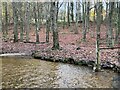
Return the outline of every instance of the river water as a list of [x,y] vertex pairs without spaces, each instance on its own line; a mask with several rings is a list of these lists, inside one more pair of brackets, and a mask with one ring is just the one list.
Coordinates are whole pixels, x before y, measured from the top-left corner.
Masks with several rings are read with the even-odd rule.
[[118,83],[120,82],[115,82],[114,79],[119,77],[119,75],[118,74],[113,72],[114,71],[106,70],[102,72],[93,72],[91,68],[80,66],[67,64],[51,62],[39,60],[34,59],[11,57],[3,57],[5,58],[1,58],[0,60],[2,60],[2,88],[37,88],[35,87],[42,88],[111,88],[114,86],[118,86]]

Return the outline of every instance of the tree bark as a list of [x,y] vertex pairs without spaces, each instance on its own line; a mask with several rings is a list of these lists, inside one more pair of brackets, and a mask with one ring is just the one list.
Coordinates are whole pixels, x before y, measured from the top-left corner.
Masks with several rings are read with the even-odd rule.
[[63,19],[64,20],[63,25],[63,30],[65,28],[66,22],[66,2],[64,5],[64,11],[65,9]]
[[86,25],[87,33],[89,30],[89,20],[90,14],[89,16],[90,12],[89,14],[90,4],[90,2],[88,0],[86,8],[87,9],[86,12]]
[[113,36],[113,32],[112,19],[113,14],[114,2],[109,2],[109,10],[108,23],[109,27],[108,28],[108,46],[113,47],[114,41]]
[[68,8],[67,13],[67,18],[68,26],[70,26],[70,15],[69,17],[70,13],[70,6],[68,1],[68,3],[67,10]]
[[78,1],[78,20],[81,21],[82,21],[81,18],[81,8],[80,1]]
[[[0,13],[0,31],[2,34],[2,13]],[[0,12],[2,12],[2,2],[0,2]],[[2,38],[2,37],[1,36],[1,38]]]
[[76,3],[76,23],[74,24],[76,24],[75,28],[76,26],[75,30],[75,34],[78,34],[78,23],[79,15],[79,11],[78,6],[79,8],[78,3],[77,1]]
[[57,12],[56,3],[55,2],[51,2],[51,8],[52,8],[51,12],[52,10],[51,14],[51,18],[52,20],[51,19],[52,23],[51,29],[53,30],[53,49],[59,49],[59,39],[57,25],[57,21],[56,23],[57,19],[56,21],[57,16]]
[[74,21],[74,10],[73,12],[74,8],[74,2],[72,2],[70,3],[71,7],[71,19],[73,23]]
[[25,14],[26,12],[25,17],[25,23],[26,35],[26,42],[29,42],[29,37],[30,25],[30,11],[29,13],[30,7],[30,3],[29,2],[25,2]]
[[82,25],[82,30],[83,38],[82,38],[84,42],[86,39],[86,30],[85,25],[86,27],[85,23],[86,25],[85,14],[86,16],[85,9],[85,3],[87,2],[83,2],[82,5],[82,13],[83,11],[82,22],[83,22]]
[[8,11],[7,6],[7,2],[3,2],[6,4],[4,4],[5,6],[5,29],[6,33],[5,31],[7,37],[8,31]]
[[99,71],[101,67],[100,66],[100,46],[99,48],[100,44],[100,34],[101,20],[102,16],[101,15],[101,4],[102,6],[101,2],[97,2],[97,5],[95,9],[96,9],[97,19],[97,26],[96,35],[97,33],[96,40],[96,71]]
[[120,2],[117,2],[117,14],[118,12],[117,17],[118,17],[117,24],[116,37],[115,38],[116,44],[120,44]]
[[4,15],[4,19],[3,26],[4,26],[3,30],[3,34],[4,40],[7,40],[8,28],[8,13],[7,6],[7,2],[3,2],[3,11],[5,12],[3,12],[5,16]]
[[46,14],[46,40],[47,44],[49,41],[49,37],[50,27],[51,22],[50,15],[51,15],[50,12],[51,14],[50,9],[50,2],[47,3]]
[[17,6],[16,2],[12,2],[13,12],[13,16],[14,28],[14,42],[17,42],[18,40],[18,24],[17,26],[18,22],[17,9],[17,8],[16,4]]
[[34,14],[35,20],[36,32],[36,42],[39,42],[39,33],[38,35],[39,30],[39,26],[38,15],[38,5],[37,7],[38,2],[35,3],[34,1]]
[[20,3],[19,15],[20,13],[20,40],[22,43],[23,39],[23,35],[24,27],[23,22],[24,24],[23,19],[23,12],[22,8],[23,4],[22,2],[18,2]]

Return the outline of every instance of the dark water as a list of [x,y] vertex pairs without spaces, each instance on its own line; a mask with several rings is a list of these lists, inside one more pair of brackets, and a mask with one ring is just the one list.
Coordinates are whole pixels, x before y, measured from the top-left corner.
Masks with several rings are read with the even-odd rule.
[[119,79],[115,79],[119,77],[119,75],[118,74],[113,72],[113,71],[106,70],[102,72],[96,73],[94,72],[90,69],[88,67],[76,66],[68,64],[58,63],[44,61],[32,59],[19,58],[15,58],[11,57],[12,58],[3,57],[5,58],[1,58],[2,64],[2,87],[5,88],[33,88],[37,87],[42,88],[52,88],[50,87],[57,88],[107,88],[118,87],[119,82],[115,82]]

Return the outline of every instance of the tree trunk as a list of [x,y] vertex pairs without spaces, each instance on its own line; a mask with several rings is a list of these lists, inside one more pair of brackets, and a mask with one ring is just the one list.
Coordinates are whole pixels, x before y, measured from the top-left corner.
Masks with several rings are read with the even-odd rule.
[[119,8],[118,19],[119,19],[118,22],[118,36],[117,41],[118,39],[118,43],[120,46],[120,0],[119,3]]
[[51,21],[50,14],[51,16],[50,12],[51,14],[50,9],[50,3],[49,1],[47,5],[46,16],[46,40],[47,44],[49,41],[49,37],[50,27]]
[[78,34],[78,23],[79,13],[78,9],[79,11],[78,6],[78,2],[76,2],[76,23],[74,24],[76,24],[75,28],[76,26],[75,30],[75,34]]
[[13,16],[14,28],[14,42],[17,42],[18,40],[18,25],[17,27],[18,21],[17,11],[17,7],[16,4],[17,6],[16,2],[12,2],[13,12]]
[[[94,38],[95,25],[96,23],[96,18],[95,20],[96,15],[94,14],[96,14],[95,9],[94,7],[94,12],[93,23],[93,27],[94,29],[92,30],[91,31],[91,37]],[[94,1],[94,6],[95,4],[95,0]]]
[[29,2],[25,2],[25,14],[26,12],[25,19],[25,23],[26,35],[26,42],[29,42],[29,37],[30,25],[30,11],[29,13],[30,7],[30,3]]
[[49,40],[49,34],[50,28],[50,24],[49,20],[51,19],[47,18],[46,23],[46,41],[48,44]]
[[38,26],[40,32],[42,21],[42,3],[40,2],[37,3],[38,16]]
[[34,14],[35,20],[36,32],[36,42],[39,42],[39,33],[38,35],[39,30],[39,26],[38,15],[38,11],[37,13],[38,9],[38,5],[37,7],[38,1],[36,4],[34,1]]
[[[107,26],[108,22],[108,15],[109,17],[108,13],[109,9],[108,8],[109,4],[110,3],[106,2],[106,16],[105,21]],[[108,40],[109,30],[107,30],[106,33],[106,40],[108,46]]]
[[[3,39],[2,32],[2,13],[0,13],[0,34],[1,32],[0,39],[0,52],[2,52],[2,37]],[[2,12],[2,2],[0,2],[0,12]],[[1,88],[2,86],[3,85],[0,86]],[[2,72],[2,69],[1,70]],[[1,80],[2,80],[2,79],[1,78]]]
[[90,2],[87,2],[86,10],[87,8],[86,13],[86,25],[87,33],[89,30],[89,20],[90,14],[89,16],[90,12],[89,14],[90,4]]
[[7,40],[8,28],[8,13],[7,6],[7,2],[3,2],[3,11],[5,12],[3,12],[5,16],[4,17],[5,22],[3,23],[4,25],[3,34],[4,40]]
[[113,10],[114,6],[114,2],[109,2],[109,11],[108,24],[109,25],[108,30],[109,28],[108,33],[109,31],[108,36],[108,46],[113,47],[114,42],[113,35],[113,31],[112,20],[113,12],[114,8]]
[[86,30],[85,25],[86,27],[85,23],[86,25],[85,14],[86,16],[85,9],[85,3],[87,2],[83,2],[82,5],[82,13],[83,11],[82,20],[83,18],[82,22],[83,20],[82,26],[82,30],[83,38],[82,38],[84,42],[86,39]]
[[53,30],[53,49],[59,49],[59,39],[57,27],[57,23],[56,20],[57,16],[57,12],[56,3],[55,2],[51,2],[51,8],[52,8],[51,12],[52,10],[51,15],[51,16],[52,21],[51,19],[52,23],[51,29]]
[[[117,36],[118,45],[120,45],[120,0],[119,3],[119,7],[118,11],[119,9],[118,13],[119,11],[118,16],[118,20],[119,18],[118,23],[118,38]],[[120,49],[118,49],[118,61],[120,64]]]
[[116,36],[115,34],[116,37],[115,38],[116,44],[119,44],[120,39],[119,41],[120,35],[120,2],[117,2],[117,14],[118,12],[117,16],[118,18],[117,23],[118,21],[117,26],[118,28],[116,30]]
[[22,8],[23,4],[22,2],[18,2],[20,3],[19,15],[20,13],[20,40],[22,43],[23,39],[23,33],[24,29],[23,22],[23,12]]
[[8,31],[8,13],[7,6],[7,2],[4,2],[5,4],[4,3],[5,7],[5,25],[6,33],[5,31],[7,37]]
[[68,8],[67,12],[67,16],[68,26],[70,26],[70,15],[69,17],[70,13],[70,6],[68,1],[68,3],[67,10]]
[[101,8],[102,10],[101,5],[102,5],[101,2],[98,2],[96,7],[97,21],[97,26],[96,35],[97,33],[96,40],[96,64],[95,68],[96,66],[96,71],[99,71],[100,69],[100,47],[99,49],[100,43],[100,34],[101,20],[102,16],[101,15]]
[[70,3],[71,7],[71,19],[73,23],[74,21],[74,10],[73,12],[74,8],[74,2],[72,2]]
[[63,26],[63,30],[65,28],[66,22],[66,4],[65,2],[64,9],[65,10],[64,12],[63,21],[64,19]]
[[[0,33],[2,33],[2,13],[0,13]],[[0,2],[0,12],[2,12],[2,2]],[[2,38],[1,36],[0,38]]]
[[82,21],[81,18],[81,8],[80,1],[78,1],[78,20],[81,21]]

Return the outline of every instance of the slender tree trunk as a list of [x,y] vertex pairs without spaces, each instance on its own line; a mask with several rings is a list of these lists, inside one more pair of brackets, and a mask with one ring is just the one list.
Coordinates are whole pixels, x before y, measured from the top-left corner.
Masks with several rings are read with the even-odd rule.
[[78,6],[78,2],[76,2],[76,23],[75,34],[78,34],[78,23],[79,13],[78,9],[79,11]]
[[19,11],[20,15],[20,40],[22,43],[23,39],[23,33],[24,29],[23,22],[23,13],[22,9],[23,3],[22,2],[18,2],[20,3],[20,7]]
[[70,13],[70,6],[68,1],[68,6],[67,7],[68,11],[67,9],[67,14],[68,26],[70,26],[70,15],[69,17]]
[[118,21],[117,26],[118,28],[116,30],[116,36],[115,34],[116,37],[115,38],[116,44],[119,44],[120,39],[119,41],[120,35],[120,2],[117,2],[117,14],[118,12],[117,17],[118,17],[117,20],[118,18],[117,23]]
[[120,43],[120,0],[119,2],[119,7],[118,11],[119,9],[118,18],[118,34],[117,37],[118,35],[117,40],[119,45]]
[[63,19],[64,20],[63,25],[63,30],[65,28],[66,22],[66,4],[65,2],[64,9],[65,9]]
[[[109,21],[108,20],[108,15],[109,17],[108,13],[109,9],[108,8],[109,4],[110,3],[106,2],[106,16],[105,20],[106,24],[107,25]],[[108,45],[108,40],[109,30],[107,30],[106,33],[106,40],[107,44],[105,45]]]
[[35,3],[34,4],[34,12],[35,20],[36,32],[36,42],[39,42],[39,33],[38,35],[39,29],[39,23],[38,18],[38,14],[37,9],[38,11],[37,3],[39,2]]
[[73,12],[74,8],[74,2],[72,2],[70,3],[71,7],[71,17],[73,23],[74,21],[74,10]]
[[47,9],[46,11],[50,11],[45,13],[47,13],[46,16],[46,42],[48,43],[49,42],[49,38],[50,26],[51,22],[50,24],[51,21],[50,14],[51,16],[50,12],[51,14],[50,9],[50,2],[48,2]]
[[82,30],[83,38],[82,38],[84,42],[86,39],[86,30],[85,25],[86,27],[85,23],[86,25],[85,14],[86,16],[85,11],[85,3],[87,2],[83,2],[82,5],[82,11],[83,13],[82,20],[83,18],[82,22],[83,20],[82,26]]
[[[120,0],[119,2],[119,6],[118,11],[119,9],[118,13],[119,11],[118,16],[118,38],[117,36],[118,45],[120,45]],[[118,61],[120,64],[120,49],[118,49]]]
[[[0,33],[2,33],[2,13],[0,13]],[[0,2],[0,12],[2,12],[2,2]],[[1,38],[2,38],[2,37],[1,36]]]
[[56,23],[58,21],[58,17],[59,9],[59,1],[57,1],[57,6],[56,4],[57,8],[57,12]]
[[87,16],[86,14],[86,28],[88,32],[89,30],[89,20],[90,14],[89,16],[90,12],[89,14],[90,4],[90,2],[88,0],[87,4],[86,8],[87,6],[86,10],[87,8],[86,12]]
[[80,1],[78,1],[78,20],[81,21],[81,8]]
[[14,42],[17,42],[18,40],[18,28],[17,26],[18,20],[17,12],[17,8],[16,4],[17,6],[16,2],[12,2],[13,12],[13,16],[14,28]]
[[[1,42],[0,47],[0,52],[2,52],[2,37],[3,39],[2,32],[2,13],[0,13],[0,35],[1,33],[0,38],[0,44]],[[0,12],[2,12],[2,2],[0,0]],[[0,85],[1,88],[3,86],[1,85]],[[2,72],[2,69],[1,70]],[[2,78],[1,79],[2,81]]]
[[38,16],[38,26],[40,32],[42,21],[42,3],[40,2],[37,3]]
[[57,23],[56,20],[57,16],[57,12],[56,3],[55,2],[51,2],[51,6],[52,10],[51,14],[52,24],[51,28],[53,31],[53,49],[59,49],[59,39],[57,27]]
[[7,2],[3,2],[6,4],[4,4],[5,6],[5,29],[6,33],[5,31],[7,37],[8,31],[8,11],[7,6]]
[[49,20],[51,19],[47,18],[46,23],[46,41],[48,44],[49,40],[49,34],[50,28],[50,24]]
[[100,69],[100,47],[99,49],[100,43],[100,34],[101,20],[102,16],[101,15],[101,2],[98,2],[96,7],[97,21],[97,26],[96,35],[97,33],[96,42],[96,71],[99,71]]
[[109,28],[108,26],[109,31],[107,32],[109,32],[108,37],[108,46],[113,47],[114,42],[113,35],[113,31],[112,22],[113,10],[114,6],[114,2],[109,2],[109,15],[108,22]]
[[[96,15],[95,14],[96,14],[95,9],[94,7],[94,13],[93,21],[93,25],[94,29],[92,30],[91,31],[91,37],[94,38],[94,33],[95,29],[96,19],[95,20]],[[95,4],[95,0],[94,1],[94,6]]]
[[8,28],[8,18],[7,13],[8,15],[7,6],[7,2],[3,2],[3,12],[5,16],[4,15],[4,19],[3,26],[4,26],[3,31],[3,36],[4,40],[7,40]]
[[30,25],[30,10],[29,12],[30,8],[30,3],[29,2],[25,2],[25,14],[26,12],[25,19],[25,25],[26,29],[25,27],[26,31],[26,42],[29,42],[29,37]]

